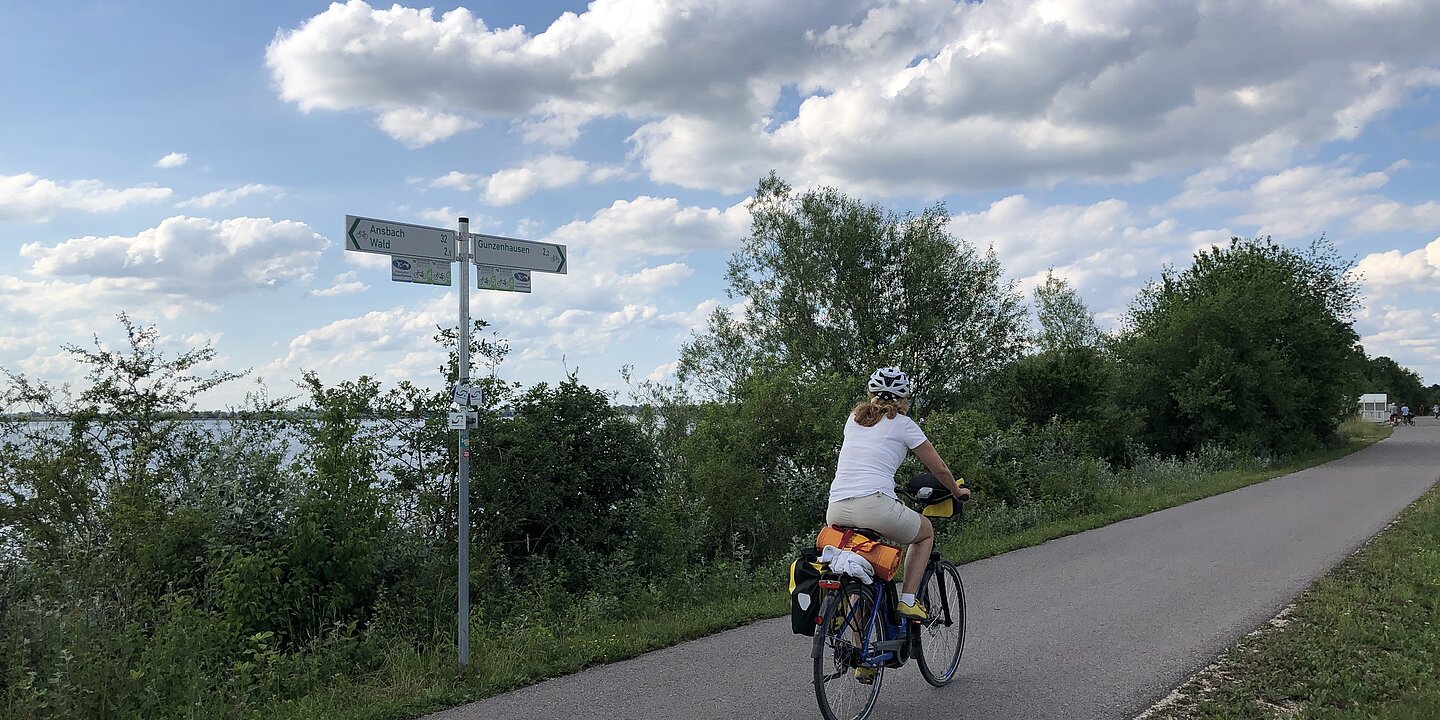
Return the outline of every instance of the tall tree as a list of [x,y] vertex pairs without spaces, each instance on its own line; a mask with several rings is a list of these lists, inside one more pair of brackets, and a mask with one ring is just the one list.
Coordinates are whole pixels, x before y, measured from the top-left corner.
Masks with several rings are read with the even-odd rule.
[[1047,273],[1045,280],[1034,290],[1034,302],[1039,326],[1036,340],[1039,351],[1068,350],[1078,348],[1093,348],[1098,346],[1100,339],[1100,331],[1088,307],[1080,297],[1077,291],[1064,279],[1056,277],[1052,271]]
[[1011,284],[1002,280],[1000,264],[993,251],[982,253],[947,232],[948,215],[939,203],[919,213],[899,214],[846,196],[831,187],[797,193],[773,173],[761,181],[751,205],[751,234],[728,264],[729,295],[746,300],[742,318],[720,309],[712,316],[707,334],[692,341],[682,352],[682,376],[723,395],[748,373],[785,366],[813,376],[863,377],[878,366],[899,365],[913,376],[921,397],[938,398],[994,371],[1019,354],[1024,340],[1025,307]]
[[1373,358],[1366,358],[1363,370],[1365,384],[1363,392],[1383,392],[1389,396],[1389,400],[1399,405],[1408,403],[1412,408],[1417,408],[1422,404],[1428,404],[1431,393],[1424,385],[1420,376],[1414,371],[1399,364],[1386,355]]
[[1119,348],[1134,407],[1141,411],[1146,423],[1145,440],[1161,452],[1182,453],[1208,442],[1226,443],[1247,449],[1286,452],[1315,445],[1331,438],[1340,420],[1354,413],[1354,372],[1360,357],[1352,316],[1358,305],[1358,283],[1350,272],[1352,263],[1339,259],[1333,246],[1322,237],[1303,251],[1280,246],[1268,238],[1249,240],[1233,238],[1229,246],[1198,252],[1191,267],[1180,272],[1166,270],[1160,281],[1147,286],[1132,304]]
[[1115,361],[1108,349],[1102,346],[1102,335],[1088,307],[1069,283],[1049,272],[1046,278],[1034,291],[1034,304],[1038,321],[1034,353],[1025,355],[1009,365],[992,389],[999,403],[998,416],[1039,426],[1059,421],[1073,425],[1073,431],[1083,438],[1090,451],[1113,461],[1121,460],[1126,449],[1124,440],[1129,434],[1132,423],[1115,402]]

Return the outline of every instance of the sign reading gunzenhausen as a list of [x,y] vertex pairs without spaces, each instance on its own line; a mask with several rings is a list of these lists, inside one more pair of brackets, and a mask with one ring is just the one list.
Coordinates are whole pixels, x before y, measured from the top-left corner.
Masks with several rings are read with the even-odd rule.
[[478,265],[506,268],[523,269],[551,273],[567,274],[566,246],[557,244],[537,242],[476,233],[470,233],[473,243],[473,261]]

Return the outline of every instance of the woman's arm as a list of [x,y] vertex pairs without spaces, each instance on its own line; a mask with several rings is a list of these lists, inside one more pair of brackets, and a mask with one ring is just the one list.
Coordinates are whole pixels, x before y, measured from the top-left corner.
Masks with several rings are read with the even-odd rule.
[[968,497],[970,493],[969,489],[961,486],[957,482],[955,477],[928,439],[912,450],[926,467],[928,471],[943,483],[956,498]]

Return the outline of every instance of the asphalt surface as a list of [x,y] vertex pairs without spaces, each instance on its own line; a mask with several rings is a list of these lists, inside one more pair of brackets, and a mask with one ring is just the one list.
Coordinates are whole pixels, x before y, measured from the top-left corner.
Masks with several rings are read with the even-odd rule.
[[[938,690],[925,684],[914,664],[885,673],[883,691],[871,718],[964,718],[968,720],[1134,718],[1242,636],[1282,610],[1299,592],[1374,535],[1440,478],[1440,425],[1428,417],[1415,427],[1399,427],[1389,439],[1337,461],[1252,486],[960,567],[967,593],[970,628],[957,680]],[[811,683],[810,638],[791,635],[786,617],[757,623],[429,716],[430,720],[594,718],[819,718]]]

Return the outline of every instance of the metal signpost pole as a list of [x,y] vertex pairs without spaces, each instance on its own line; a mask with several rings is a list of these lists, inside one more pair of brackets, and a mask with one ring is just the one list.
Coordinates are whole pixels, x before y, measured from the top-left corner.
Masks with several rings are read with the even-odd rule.
[[[468,441],[469,408],[462,405],[461,411],[465,416],[465,427],[459,430],[458,509],[458,641],[459,666],[466,667],[469,659],[468,635],[469,599],[468,595],[469,553],[469,455]],[[468,305],[469,271],[469,247],[468,218],[460,216],[458,241],[459,279],[458,385],[462,387],[468,386],[469,372],[469,309]]]
[[457,643],[459,666],[466,667],[469,661],[468,635],[469,607],[469,445],[471,409],[483,403],[479,390],[469,387],[470,339],[469,299],[471,260],[486,267],[476,267],[477,288],[527,293],[531,292],[530,272],[568,274],[567,246],[484,234],[470,235],[468,217],[458,217],[458,238],[447,229],[386,220],[345,215],[345,251],[381,254],[391,257],[391,281],[450,286],[452,261],[459,260],[459,312],[457,381],[451,396],[460,411],[448,413],[447,427],[458,431],[458,594]]

